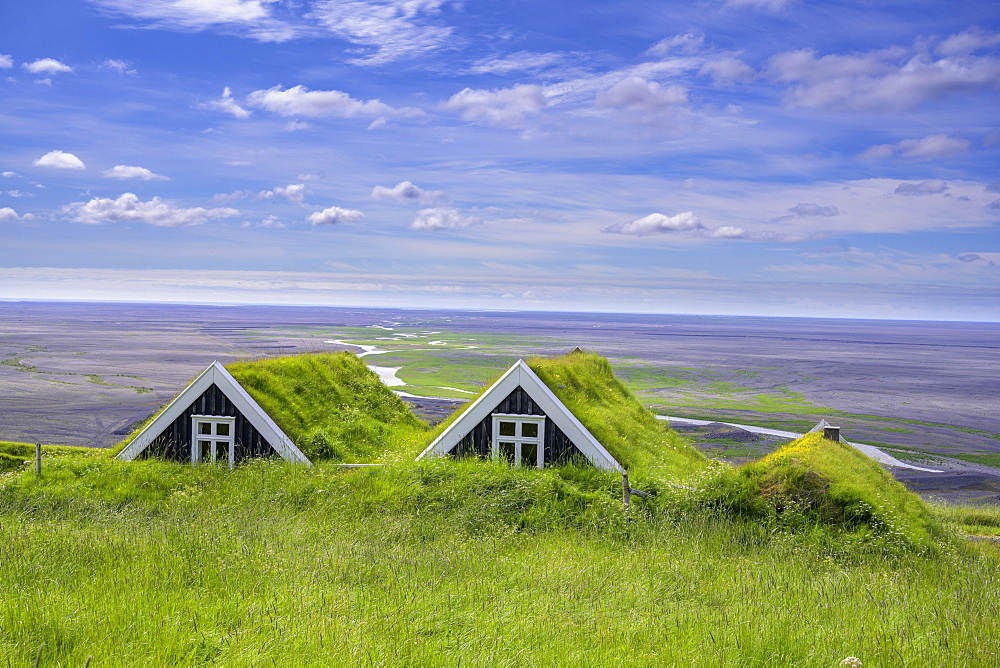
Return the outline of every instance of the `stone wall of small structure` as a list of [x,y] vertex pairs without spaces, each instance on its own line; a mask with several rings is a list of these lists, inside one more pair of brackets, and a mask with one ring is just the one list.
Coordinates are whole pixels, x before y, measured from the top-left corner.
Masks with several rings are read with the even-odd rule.
[[[542,410],[521,387],[517,387],[501,402],[492,410],[490,415],[475,426],[450,452],[451,456],[462,457],[474,456],[482,458],[491,458],[492,414],[533,415],[546,415]],[[577,456],[583,458],[582,454],[565,434],[555,424],[551,419],[545,419],[544,433],[545,465],[564,463]]]
[[235,416],[234,433],[235,450],[234,454],[236,463],[249,458],[273,456],[277,454],[271,446],[217,386],[213,384],[139,454],[138,458],[142,459],[154,457],[183,462],[191,462],[192,415]]

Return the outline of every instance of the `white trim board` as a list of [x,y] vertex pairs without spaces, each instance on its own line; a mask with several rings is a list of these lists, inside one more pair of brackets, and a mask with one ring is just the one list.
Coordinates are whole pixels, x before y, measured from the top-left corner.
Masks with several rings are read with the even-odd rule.
[[240,412],[257,430],[276,452],[286,460],[311,466],[310,461],[225,368],[216,360],[197,377],[151,422],[115,457],[124,461],[132,461],[144,450],[203,393],[214,384],[223,392]]
[[418,456],[418,460],[445,456],[477,425],[492,414],[495,409],[510,393],[520,386],[545,414],[573,443],[588,460],[600,469],[624,472],[624,469],[528,366],[523,360],[518,360],[450,425]]

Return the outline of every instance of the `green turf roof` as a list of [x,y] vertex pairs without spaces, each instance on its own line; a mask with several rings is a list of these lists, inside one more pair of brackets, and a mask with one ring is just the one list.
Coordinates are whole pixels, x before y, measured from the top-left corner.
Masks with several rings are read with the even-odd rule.
[[793,441],[758,461],[747,464],[719,478],[708,496],[738,513],[757,518],[769,516],[797,528],[821,524],[901,543],[912,547],[929,548],[944,535],[942,528],[919,497],[908,490],[872,459],[848,444],[827,440],[819,433],[811,433]]
[[[598,355],[577,350],[564,356],[531,359],[526,362],[542,381],[619,463],[632,473],[637,473],[648,479],[674,481],[703,472],[710,464],[704,456],[650,412],[614,375],[606,359]],[[426,442],[430,442],[465,411],[468,405],[463,405],[439,426]],[[488,385],[472,401],[488,391]]]
[[631,472],[658,478],[675,479],[689,476],[705,470],[709,460],[654,415],[615,377],[608,361],[601,356],[576,349],[569,354],[557,357],[531,359],[526,363],[620,464]]
[[347,352],[291,356],[233,363],[225,367],[307,457],[314,461],[368,462],[395,458],[398,448],[410,449],[423,438],[427,428],[398,396],[391,392],[361,360]]

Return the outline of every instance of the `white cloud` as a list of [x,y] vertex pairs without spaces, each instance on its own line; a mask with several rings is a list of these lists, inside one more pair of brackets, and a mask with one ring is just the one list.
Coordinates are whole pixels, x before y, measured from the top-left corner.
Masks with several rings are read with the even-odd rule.
[[643,236],[656,233],[669,234],[681,234],[704,233],[705,227],[693,212],[688,211],[669,216],[659,213],[653,213],[626,223],[620,223],[607,227],[602,231],[609,233]]
[[242,199],[246,199],[257,196],[261,198],[273,196],[273,191],[263,191],[259,193],[255,193],[249,190],[239,190],[229,193],[220,193],[213,195],[212,199],[215,204],[223,204]]
[[458,111],[463,120],[472,121],[482,121],[494,126],[511,128],[522,125],[528,116],[540,112],[547,104],[547,99],[541,87],[536,85],[519,85],[510,88],[487,90],[466,88],[454,95],[443,105],[445,109]]
[[282,41],[293,38],[297,33],[296,28],[273,17],[268,6],[276,4],[271,0],[89,0],[93,3],[115,12],[134,18],[151,22],[158,27],[186,31],[198,31],[208,29],[224,29],[247,35],[261,41]]
[[825,217],[830,217],[840,215],[840,211],[836,206],[830,205],[820,205],[813,203],[800,203],[788,210],[794,217],[812,217],[816,216]]
[[626,223],[615,224],[602,229],[604,233],[638,236],[661,234],[677,237],[763,241],[775,241],[794,242],[801,241],[806,237],[786,235],[781,236],[769,231],[753,232],[741,226],[727,225],[711,228],[705,226],[693,212],[688,211],[669,216],[659,213],[653,213]]
[[559,64],[564,60],[564,55],[559,53],[541,53],[521,51],[509,54],[502,57],[481,60],[470,68],[470,72],[477,74],[505,74],[518,71],[534,71],[551,67]]
[[314,226],[327,225],[332,225],[357,222],[365,216],[360,210],[347,209],[335,206],[332,206],[324,210],[315,212],[309,215],[308,219]]
[[57,60],[50,58],[42,58],[29,63],[23,63],[22,67],[29,72],[35,74],[50,74],[48,75],[70,72],[74,71],[71,67]]
[[13,59],[11,55],[0,54],[0,69],[9,69],[13,67]]
[[753,68],[737,58],[726,56],[707,61],[700,69],[699,74],[710,76],[715,84],[722,85],[735,82],[746,83],[756,78],[757,74]]
[[118,73],[123,74],[133,75],[137,73],[128,61],[116,59],[107,59],[100,65],[101,69],[105,69],[117,71]]
[[113,178],[121,180],[136,179],[148,181],[155,180],[169,180],[168,177],[153,173],[151,170],[138,166],[117,165],[103,172],[103,176],[107,178]]
[[371,196],[374,200],[421,204],[427,206],[433,206],[445,203],[449,200],[441,190],[425,190],[408,181],[403,181],[390,188],[383,186],[375,186],[372,191]]
[[36,196],[32,193],[19,191],[21,190],[13,189],[15,190],[9,190],[5,191],[8,196],[16,198],[27,197],[32,197]]
[[947,57],[968,55],[982,49],[1000,45],[1000,33],[991,32],[978,28],[972,28],[964,32],[953,35],[939,44],[935,50],[939,54]]
[[76,155],[58,150],[53,150],[34,161],[32,165],[65,169],[85,169],[85,165]]
[[704,34],[690,32],[675,35],[659,41],[647,50],[647,55],[660,56],[664,56],[672,52],[689,53],[700,51],[704,43]]
[[285,130],[291,132],[308,129],[312,127],[312,124],[303,121],[294,120],[287,122],[284,128]]
[[291,184],[284,187],[277,187],[272,190],[264,191],[258,193],[257,198],[262,199],[272,198],[276,195],[287,198],[289,202],[301,205],[304,203],[305,191],[305,184]]
[[829,55],[820,57],[810,48],[778,54],[770,59],[769,72],[776,80],[794,85],[788,92],[788,103],[800,107],[847,111],[891,112],[911,109],[925,102],[937,100],[949,95],[989,88],[1000,88],[1000,59],[988,57],[944,58],[935,60],[922,52],[905,58],[905,50],[894,49],[851,55]]
[[1,173],[0,172],[0,176],[2,176],[6,178],[10,178],[18,175],[17,174],[17,173],[13,171],[5,171]]
[[232,97],[231,89],[225,86],[222,95],[219,99],[206,102],[197,105],[198,108],[215,110],[230,114],[235,117],[241,119],[249,118],[252,112],[239,106]]
[[[991,192],[1000,193],[1000,181],[999,181],[986,185],[985,189],[987,192]],[[5,177],[8,173],[4,173]]]
[[638,76],[629,76],[608,89],[597,94],[596,101],[598,107],[625,112],[634,120],[647,125],[662,127],[673,127],[677,125],[680,116],[689,111],[687,91],[683,86],[677,85],[662,86],[658,83]]
[[20,217],[14,209],[8,207],[0,208],[0,222],[7,222],[16,221],[20,220]]
[[968,151],[971,141],[964,139],[941,134],[928,136],[920,139],[908,139],[892,144],[875,145],[861,153],[858,157],[866,160],[890,158],[894,156],[906,159],[919,161],[955,157]]
[[337,90],[321,90],[311,91],[303,85],[297,85],[284,90],[280,85],[266,90],[257,90],[247,95],[247,104],[253,107],[264,109],[281,116],[330,117],[347,118],[361,116],[397,116],[412,117],[424,115],[420,110],[413,108],[394,108],[376,99],[364,101],[353,98],[348,94]]
[[724,0],[724,6],[731,8],[740,8],[747,7],[776,12],[780,11],[792,4],[796,0]]
[[286,228],[286,225],[282,222],[275,216],[271,215],[260,222],[259,227],[278,229]]
[[427,208],[419,211],[410,228],[418,230],[436,230],[459,229],[479,224],[483,221],[478,218],[462,214],[459,210],[452,208]]
[[85,203],[77,202],[62,207],[62,212],[70,217],[73,221],[88,224],[99,224],[105,222],[141,222],[163,227],[170,227],[202,224],[208,220],[239,215],[238,209],[228,208],[207,209],[200,207],[182,208],[154,196],[150,201],[142,202],[135,194],[126,192],[116,199],[104,198],[95,198]]
[[438,49],[449,43],[453,28],[427,24],[426,17],[437,13],[446,0],[327,0],[317,4],[310,16],[318,21],[333,34],[353,43],[372,47],[375,51],[352,61],[357,64],[380,65],[406,58],[412,58]]
[[940,194],[945,193],[949,188],[948,184],[943,180],[937,178],[932,180],[926,180],[916,184],[910,183],[901,183],[894,191],[895,194],[911,196],[916,196]]

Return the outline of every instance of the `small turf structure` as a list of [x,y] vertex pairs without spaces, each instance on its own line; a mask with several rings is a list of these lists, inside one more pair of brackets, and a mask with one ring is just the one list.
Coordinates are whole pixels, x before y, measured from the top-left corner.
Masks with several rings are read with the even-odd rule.
[[[495,383],[486,388],[472,403],[458,410],[438,430],[422,457],[446,455],[502,458],[499,444],[494,448],[492,441],[504,441],[498,422],[543,417],[546,431],[541,445],[548,450],[551,431],[566,432],[581,457],[602,468],[640,474],[644,480],[673,481],[690,478],[706,471],[711,464],[704,456],[659,420],[615,377],[607,360],[601,356],[576,350],[566,355],[518,362]],[[537,464],[558,464],[573,458],[571,448],[559,443],[559,456],[537,455]],[[534,381],[539,381],[554,403],[540,406],[538,396],[524,396]],[[554,409],[568,414],[557,430],[550,430],[551,418],[560,416],[545,414]],[[571,433],[563,425],[572,420],[581,429]],[[524,440],[519,430],[506,438],[513,442]],[[524,379],[520,384],[511,380],[515,371]],[[516,449],[505,458],[517,460]],[[490,419],[494,424],[492,434],[489,425]]]
[[769,521],[796,530],[809,530],[814,527],[823,526],[864,541],[882,541],[908,548],[930,549],[946,538],[944,530],[919,497],[908,490],[873,460],[847,443],[825,439],[822,433],[809,433],[755,462],[721,472],[703,492],[709,503],[723,508],[727,513],[759,521]]
[[349,353],[292,356],[234,363],[224,367],[214,362],[166,407],[119,446],[116,455],[125,460],[153,456],[180,461],[226,461],[226,449],[230,466],[249,458],[279,455],[288,460],[307,464],[319,459],[350,463],[390,456],[400,448],[419,441],[428,428],[357,358]]

